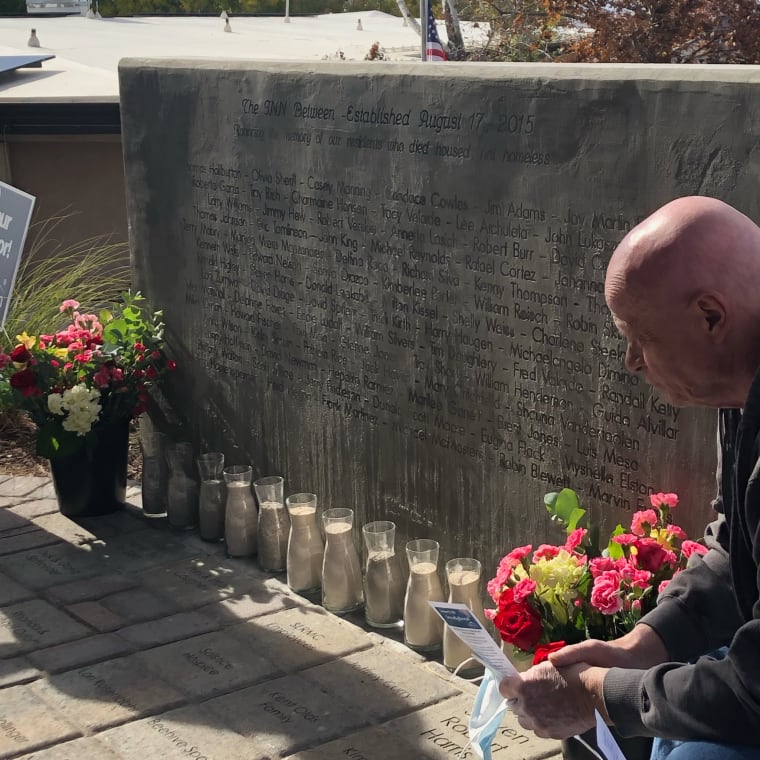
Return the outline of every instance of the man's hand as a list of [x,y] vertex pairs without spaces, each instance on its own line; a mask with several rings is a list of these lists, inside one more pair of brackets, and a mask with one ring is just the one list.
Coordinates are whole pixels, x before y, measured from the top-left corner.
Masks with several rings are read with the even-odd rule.
[[602,692],[605,669],[583,665],[575,665],[559,670],[546,661],[521,674],[521,678],[505,678],[500,685],[500,693],[507,699],[521,726],[532,731],[539,737],[561,739],[586,731],[595,725],[595,710],[599,711],[604,719],[608,718],[604,706]]
[[650,627],[645,624],[639,624],[631,632],[620,638],[612,641],[587,640],[578,644],[566,647],[549,655],[550,662],[559,669],[582,663],[605,668],[617,667],[639,669],[647,669],[668,660],[667,652],[659,635]]

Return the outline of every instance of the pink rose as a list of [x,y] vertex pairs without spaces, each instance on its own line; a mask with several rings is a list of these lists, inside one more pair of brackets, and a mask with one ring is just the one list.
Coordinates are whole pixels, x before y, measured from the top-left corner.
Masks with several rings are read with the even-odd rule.
[[591,604],[603,614],[608,615],[612,615],[618,612],[622,609],[623,605],[620,593],[620,589],[621,575],[616,571],[608,571],[595,578],[591,594]]
[[664,505],[672,509],[678,505],[679,500],[677,494],[673,493],[658,493],[650,495],[650,504],[656,509]]
[[513,598],[516,603],[521,603],[535,591],[537,583],[529,578],[524,578],[515,585],[513,589]]
[[698,554],[702,555],[708,553],[708,548],[705,546],[694,541],[688,540],[684,540],[681,546],[681,550],[685,557],[689,558],[693,554]]
[[534,553],[532,560],[534,564],[541,559],[550,559],[556,557],[559,553],[561,547],[545,544],[541,544]]
[[588,531],[583,528],[577,528],[570,533],[564,547],[568,552],[572,552],[583,542]]
[[636,535],[642,537],[648,535],[651,528],[657,524],[658,520],[658,514],[652,509],[635,512],[631,522],[631,532]]

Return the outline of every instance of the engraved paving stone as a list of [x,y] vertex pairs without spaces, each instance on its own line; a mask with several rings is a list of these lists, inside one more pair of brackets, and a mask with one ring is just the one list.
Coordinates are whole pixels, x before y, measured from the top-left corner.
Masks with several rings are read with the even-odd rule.
[[92,558],[96,546],[91,544],[75,547],[65,544],[30,551],[0,559],[0,570],[33,589],[42,589],[60,583],[65,583],[90,577],[103,573],[103,568]]
[[361,704],[362,710],[375,720],[386,720],[397,715],[434,703],[461,693],[454,683],[445,680],[424,668],[423,660],[395,642],[388,642],[372,648],[302,672],[303,677],[336,694],[351,704]]
[[120,760],[208,760],[272,760],[272,755],[265,751],[259,752],[255,742],[235,732],[219,717],[202,705],[178,709],[112,729],[98,735],[98,739],[118,754]]
[[288,671],[303,669],[371,646],[371,641],[363,631],[339,618],[321,611],[315,607],[299,607],[294,609],[272,614],[243,623],[233,629],[236,636],[254,640],[264,656]]
[[91,630],[42,600],[31,600],[0,609],[0,648],[5,656],[26,653],[38,649],[85,637],[91,634]]
[[182,704],[183,698],[178,691],[141,667],[132,655],[61,674],[33,683],[30,687],[73,724],[89,731],[108,727]]
[[150,671],[185,693],[194,697],[206,697],[244,687],[279,673],[281,669],[261,655],[255,642],[250,639],[237,639],[229,629],[223,632],[216,632],[183,640],[172,644],[152,649],[137,655],[137,659]]
[[234,731],[251,738],[258,750],[268,751],[276,758],[295,751],[322,743],[367,724],[367,718],[338,699],[335,695],[322,690],[298,676],[291,675],[212,699],[203,704],[207,709],[222,718]]
[[[122,130],[136,281],[151,300],[162,305],[176,350],[186,357],[170,398],[199,439],[217,440],[228,429],[262,472],[281,472],[331,506],[356,508],[356,524],[386,518],[398,523],[398,541],[425,534],[440,540],[445,556],[476,556],[489,563],[507,547],[557,538],[541,502],[545,492],[571,486],[609,529],[646,504],[651,492],[676,490],[693,509],[684,518],[687,531],[700,533],[709,512],[715,456],[713,412],[676,408],[624,367],[625,342],[616,330],[604,301],[604,272],[612,251],[629,229],[666,199],[691,193],[719,196],[758,219],[756,136],[722,130],[726,118],[760,120],[756,83],[744,70],[710,67],[694,79],[673,68],[472,64],[441,74],[407,63],[380,70],[367,63],[328,64],[131,60],[120,63]],[[162,123],[183,124],[183,140],[167,145]],[[684,112],[695,129],[687,141],[682,134]],[[620,144],[641,145],[646,134],[646,150],[620,151]]]
[[49,748],[21,756],[20,760],[120,760],[120,756],[116,754],[95,738],[88,737],[58,744]]
[[3,606],[34,597],[34,593],[21,584],[4,575],[0,574],[0,606]]
[[66,721],[30,690],[29,686],[14,686],[0,691],[0,758],[10,757],[58,742],[63,742],[81,735],[75,727]]
[[[444,760],[457,756],[464,748],[468,741],[468,724],[475,691],[464,694],[384,724],[384,728],[401,737],[430,760]],[[517,756],[524,760],[543,758],[560,747],[557,741],[537,738],[532,732],[521,729],[513,713],[507,712],[492,745],[494,760],[510,760]]]
[[[309,750],[302,751],[287,757],[286,760],[390,760],[422,760],[425,756],[417,749],[412,747],[404,742],[402,737],[397,734],[393,734],[378,728],[369,728],[332,741]],[[463,758],[467,757],[466,753]]]

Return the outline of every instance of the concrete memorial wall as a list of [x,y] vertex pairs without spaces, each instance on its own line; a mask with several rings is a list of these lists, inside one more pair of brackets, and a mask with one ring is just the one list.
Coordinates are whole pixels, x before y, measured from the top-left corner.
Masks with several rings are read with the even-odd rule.
[[403,538],[432,537],[441,541],[446,558],[464,554],[491,562],[517,544],[559,539],[542,505],[543,493],[569,486],[608,528],[647,505],[650,492],[677,491],[682,499],[678,520],[694,533],[709,519],[715,457],[714,412],[678,409],[624,368],[625,345],[614,328],[603,298],[604,269],[617,242],[640,220],[676,195],[715,195],[760,219],[757,188],[760,103],[754,95],[760,73],[756,67],[337,64],[128,60],[120,70],[128,206],[136,283],[164,313],[179,367],[170,400],[200,448],[225,450],[228,462],[251,462],[257,475],[284,474],[287,492],[314,491],[323,505],[356,508],[358,523],[391,518]]

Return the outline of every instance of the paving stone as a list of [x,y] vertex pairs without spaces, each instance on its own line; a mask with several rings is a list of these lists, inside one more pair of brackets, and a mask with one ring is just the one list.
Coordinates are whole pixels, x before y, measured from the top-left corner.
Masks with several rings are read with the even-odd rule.
[[97,540],[99,535],[58,512],[50,514],[44,515],[34,518],[34,524],[52,535],[56,536],[70,544],[77,545]]
[[0,574],[0,606],[4,606],[27,599],[31,598],[35,596],[33,592],[21,584],[13,580],[6,575]]
[[281,669],[262,656],[252,640],[235,637],[234,628],[195,637],[140,653],[136,657],[146,668],[185,693],[195,697],[206,697],[244,687],[282,673]]
[[127,505],[124,509],[110,514],[106,517],[87,517],[77,518],[79,523],[93,532],[97,532],[107,526],[113,535],[120,533],[133,533],[147,528],[146,522],[143,518],[140,510],[132,509]]
[[262,586],[267,576],[254,569],[242,571],[228,560],[222,559],[212,559],[205,556],[194,558],[144,573],[140,577],[141,582],[147,587],[160,591],[173,599],[180,609],[193,609],[234,595],[238,596],[254,588]]
[[41,499],[50,499],[57,500],[57,496],[52,481],[48,481],[28,494],[26,498]]
[[[373,727],[337,739],[313,749],[307,750],[288,756],[286,760],[355,760],[417,760],[422,760],[422,756],[419,751],[406,744],[397,735],[393,735],[377,727]],[[472,757],[469,753],[465,753],[462,758],[468,758]]]
[[20,756],[19,760],[120,760],[120,756],[116,754],[95,738],[89,737],[54,745],[47,749]]
[[[458,756],[468,742],[468,723],[476,689],[468,689],[469,692],[384,724],[383,728],[400,737],[425,757],[431,760],[447,760]],[[520,727],[513,713],[508,711],[494,739],[492,751],[495,760],[537,760],[557,753],[561,749],[558,741],[539,738]]]
[[99,600],[98,604],[123,620],[125,625],[133,624],[171,615],[178,612],[178,607],[172,599],[160,595],[143,588],[137,587],[112,594]]
[[28,655],[29,660],[43,670],[49,673],[56,673],[81,667],[124,655],[133,651],[133,647],[122,639],[112,634],[99,634],[64,644],[36,651]]
[[29,550],[60,543],[61,539],[57,536],[41,529],[33,529],[11,535],[6,535],[0,536],[0,556],[12,555]]
[[208,700],[202,707],[219,716],[235,731],[254,740],[256,749],[278,757],[325,742],[366,725],[367,718],[297,675],[291,675]]
[[95,545],[91,544],[75,547],[65,544],[61,544],[6,557],[0,558],[0,570],[33,589],[47,588],[60,583],[65,583],[97,575],[104,571],[103,567],[93,560]]
[[219,760],[272,760],[271,753],[260,754],[251,740],[232,731],[221,718],[212,714],[203,705],[179,709],[102,732],[97,738],[117,753],[121,760]]
[[128,572],[136,574],[149,569],[171,564],[196,555],[197,551],[183,542],[181,537],[167,532],[142,529],[142,530],[119,533],[113,537],[104,539],[101,545],[93,546],[93,555],[99,559],[103,572]]
[[82,734],[51,710],[49,706],[30,690],[34,686],[18,685],[0,691],[0,758],[10,757],[55,743],[75,738]]
[[199,612],[213,619],[221,625],[228,625],[297,606],[297,600],[291,596],[279,593],[270,589],[265,581],[261,588],[254,589],[243,595],[225,599],[200,608]]
[[16,476],[0,483],[0,496],[7,497],[19,497],[28,495],[50,482],[49,478],[33,476]]
[[144,649],[168,643],[191,636],[203,634],[217,629],[218,625],[212,619],[197,612],[185,612],[159,619],[133,625],[119,630],[116,634],[139,649]]
[[361,704],[363,711],[376,721],[382,721],[443,700],[461,693],[455,684],[442,678],[425,669],[424,661],[396,642],[388,642],[305,671],[301,675],[327,691],[337,695],[350,704]]
[[39,499],[35,498],[34,500],[26,501],[16,506],[9,507],[9,510],[18,515],[30,519],[43,515],[55,513],[59,511],[57,500],[46,498]]
[[19,515],[11,509],[2,509],[0,512],[0,532],[8,531],[20,528],[32,529],[36,526],[30,525],[29,520]]
[[66,612],[89,626],[102,633],[118,629],[126,625],[126,620],[105,607],[97,601],[87,601],[69,605],[64,608]]
[[28,682],[34,680],[40,676],[40,671],[31,665],[27,658],[23,657],[15,657],[0,660],[0,688]]
[[312,606],[307,606],[275,613],[240,624],[236,629],[236,636],[250,636],[257,641],[262,654],[288,671],[301,670],[370,647],[371,641],[365,632],[341,619]]
[[44,591],[45,596],[54,602],[61,604],[71,604],[98,599],[128,589],[136,587],[138,583],[137,579],[123,574],[109,574],[58,585],[49,590]]
[[148,672],[131,655],[50,677],[33,683],[28,687],[49,704],[74,725],[89,732],[117,725],[132,719],[159,712],[183,704],[183,697],[179,692]]
[[91,633],[90,629],[82,625],[44,601],[40,600],[30,600],[0,609],[0,650],[6,656],[25,653],[87,636]]

